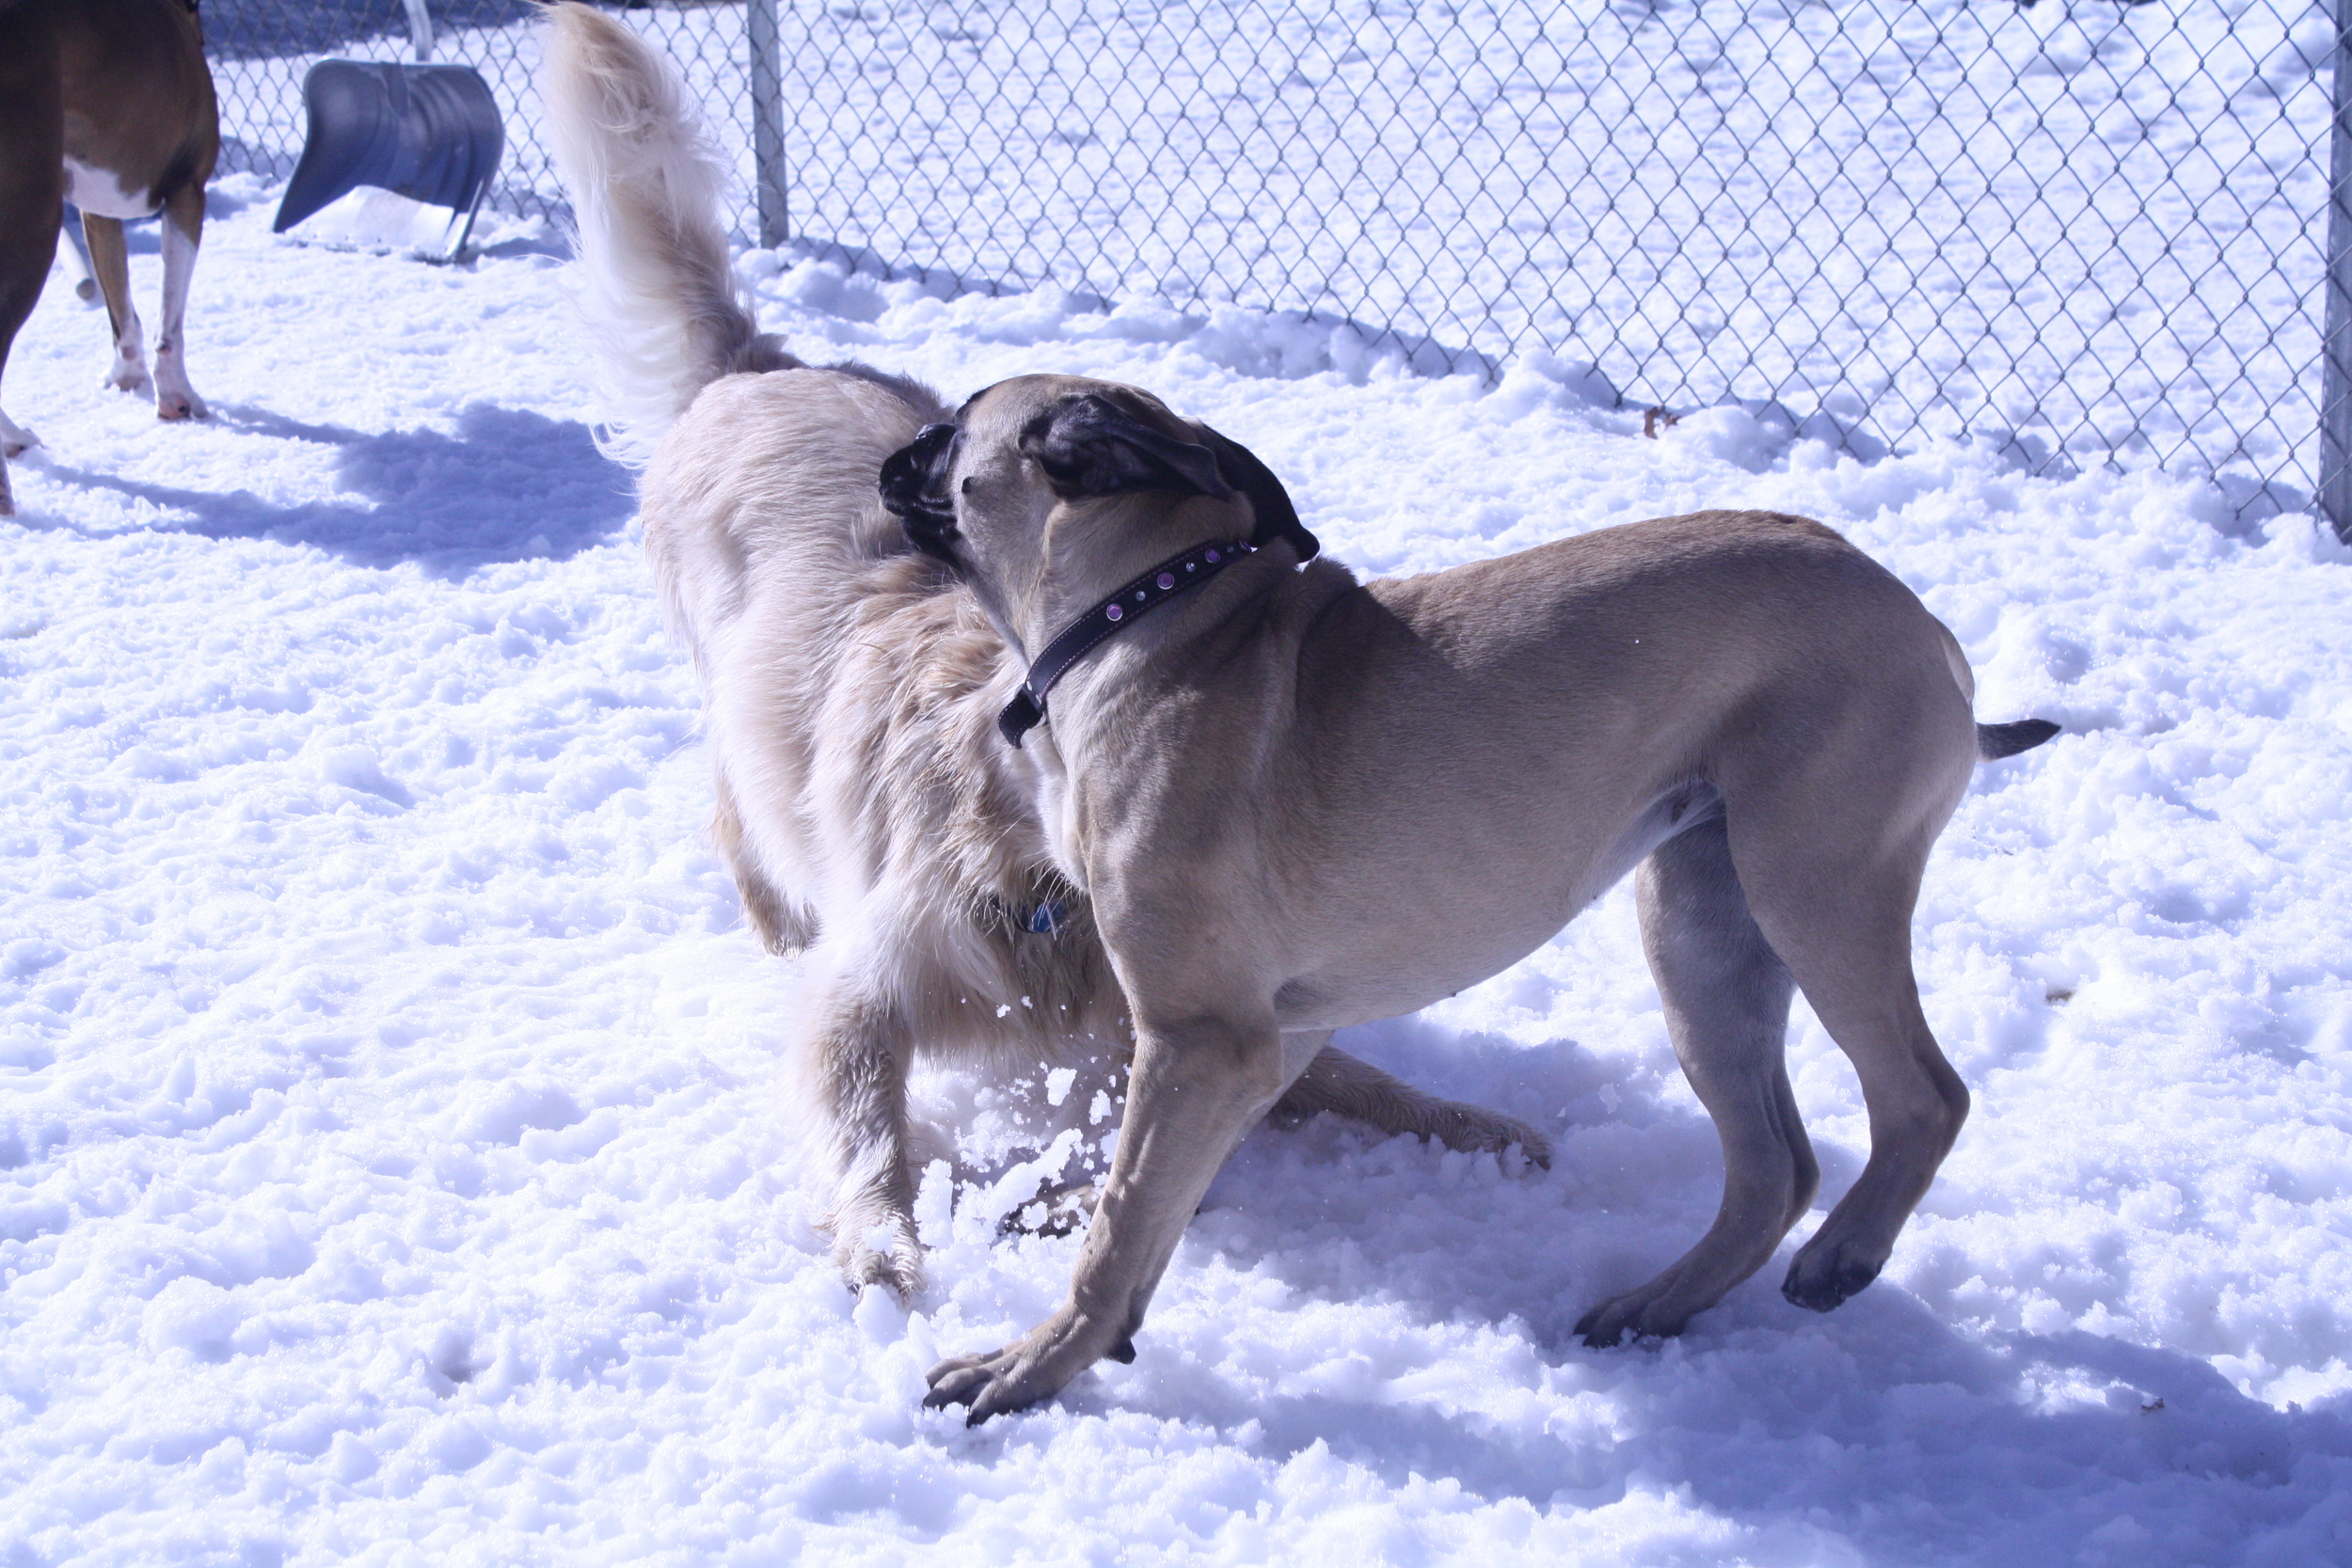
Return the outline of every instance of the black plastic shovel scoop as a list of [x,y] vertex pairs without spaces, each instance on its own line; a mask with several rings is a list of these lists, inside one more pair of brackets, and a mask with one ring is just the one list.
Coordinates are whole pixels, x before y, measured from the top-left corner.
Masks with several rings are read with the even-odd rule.
[[280,233],[360,185],[379,187],[424,204],[453,209],[446,258],[461,253],[504,148],[502,119],[485,80],[469,66],[328,59],[311,66],[303,87],[309,124],[306,144],[272,226]]

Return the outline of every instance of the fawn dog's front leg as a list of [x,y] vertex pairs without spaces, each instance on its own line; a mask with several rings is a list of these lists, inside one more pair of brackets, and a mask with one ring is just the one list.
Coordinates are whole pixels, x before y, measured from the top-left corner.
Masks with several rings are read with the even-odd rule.
[[967,1404],[972,1424],[1050,1399],[1078,1373],[1104,1355],[1132,1360],[1132,1338],[1178,1242],[1212,1180],[1240,1140],[1304,1068],[1321,1037],[1281,1036],[1269,1012],[1245,1018],[1212,1014],[1163,1022],[1137,1007],[1136,1054],[1117,1151],[1076,1268],[1070,1296],[1051,1317],[1018,1341],[994,1352],[946,1360],[931,1371],[928,1406]]

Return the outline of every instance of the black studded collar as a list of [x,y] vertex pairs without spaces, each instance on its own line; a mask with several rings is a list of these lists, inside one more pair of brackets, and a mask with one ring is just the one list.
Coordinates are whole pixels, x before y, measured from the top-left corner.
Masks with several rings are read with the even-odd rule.
[[1250,539],[1220,540],[1194,547],[1148,570],[1097,604],[1053,639],[1031,666],[1018,694],[1000,711],[997,727],[1010,744],[1019,749],[1024,735],[1046,718],[1046,696],[1054,685],[1077,660],[1144,613],[1204,581],[1259,548]]

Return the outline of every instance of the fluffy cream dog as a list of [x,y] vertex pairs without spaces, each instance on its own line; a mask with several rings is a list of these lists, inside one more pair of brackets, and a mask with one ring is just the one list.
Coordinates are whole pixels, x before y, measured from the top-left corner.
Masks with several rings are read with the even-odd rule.
[[[758,332],[730,271],[716,212],[723,177],[667,67],[627,26],[582,5],[551,8],[543,82],[550,142],[579,221],[583,305],[607,376],[620,455],[646,462],[640,493],[645,545],[671,625],[691,652],[703,684],[716,800],[713,836],[734,872],[749,921],[772,951],[804,950],[806,1099],[831,1140],[840,1174],[833,1222],[837,1259],[851,1284],[879,1282],[909,1294],[921,1281],[907,1148],[905,1078],[918,1053],[1023,1065],[1130,1046],[1125,1006],[1083,892],[1057,868],[1041,827],[1034,757],[1004,744],[995,719],[1024,673],[970,588],[911,541],[876,493],[882,461],[948,412],[930,388],[854,364],[812,369]],[[1288,1088],[1286,1114],[1334,1111],[1463,1149],[1549,1151],[1534,1130],[1472,1106],[1434,1100],[1343,1053],[1324,1049]]]

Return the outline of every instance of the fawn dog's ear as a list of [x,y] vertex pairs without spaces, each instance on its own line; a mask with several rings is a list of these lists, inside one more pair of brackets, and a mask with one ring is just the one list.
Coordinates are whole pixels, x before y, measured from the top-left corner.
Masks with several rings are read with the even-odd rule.
[[1284,487],[1266,466],[1246,448],[1206,426],[1192,427],[1115,394],[1089,393],[1069,399],[1032,419],[1020,434],[1021,451],[1041,466],[1057,496],[1064,499],[1147,491],[1166,491],[1228,500],[1237,494],[1248,498],[1256,518],[1252,541],[1262,546],[1278,538],[1289,542],[1302,562],[1319,554],[1319,540],[1302,525]]
[[1320,540],[1302,524],[1284,486],[1266,466],[1248,449],[1204,425],[1226,480],[1251,501],[1256,521],[1251,542],[1263,547],[1278,537],[1290,543],[1302,564],[1319,555]]
[[1109,393],[1089,392],[1067,398],[1031,419],[1019,433],[1020,451],[1040,465],[1057,497],[1064,500],[1140,492],[1164,491],[1230,499],[1235,492],[1221,474],[1215,450],[1170,416]]

